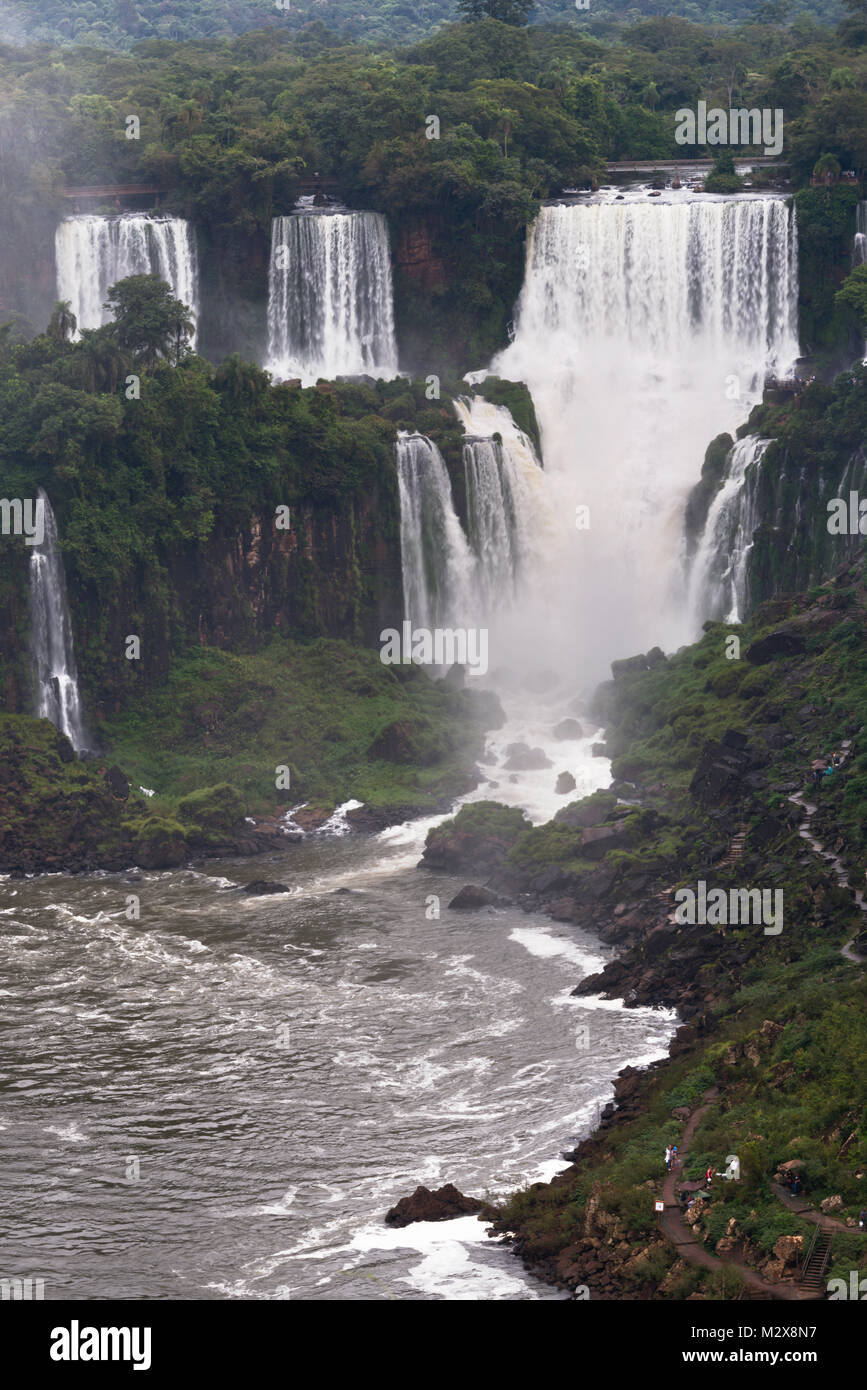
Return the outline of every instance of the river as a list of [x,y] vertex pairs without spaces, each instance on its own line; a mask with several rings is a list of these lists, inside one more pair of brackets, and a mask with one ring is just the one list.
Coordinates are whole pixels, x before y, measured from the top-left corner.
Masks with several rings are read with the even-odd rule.
[[[589,933],[516,908],[457,913],[446,905],[464,881],[416,867],[430,819],[393,827],[377,836],[320,832],[256,860],[212,860],[176,871],[0,879],[0,940],[3,1058],[0,1076],[2,1274],[43,1278],[47,1299],[552,1299],[559,1294],[528,1275],[476,1218],[390,1230],[381,1221],[387,1208],[417,1185],[452,1182],[469,1195],[500,1195],[565,1167],[560,1155],[593,1127],[619,1068],[662,1055],[675,1024],[670,1013],[570,997],[575,983],[609,959],[610,950]],[[552,793],[557,771],[570,767],[581,795],[608,781],[608,764],[589,752],[598,730],[579,742],[553,745],[549,729],[564,710],[533,696],[488,742],[491,780],[473,793],[525,806],[536,823],[573,798]],[[500,769],[506,744],[519,738],[545,746],[556,765],[513,781]],[[248,899],[230,888],[262,877],[285,882],[286,894]],[[141,920],[127,920],[127,899],[140,897]]]

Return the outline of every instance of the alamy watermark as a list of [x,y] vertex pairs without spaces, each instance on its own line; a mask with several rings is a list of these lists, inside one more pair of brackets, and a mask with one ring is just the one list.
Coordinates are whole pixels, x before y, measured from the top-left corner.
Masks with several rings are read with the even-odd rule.
[[707,103],[702,100],[697,103],[697,109],[681,108],[675,114],[676,125],[675,140],[679,145],[728,145],[763,146],[765,156],[779,156],[783,147],[783,110],[779,108],[729,109],[713,108],[708,112]]
[[765,935],[779,935],[783,928],[783,889],[729,889],[715,888],[708,892],[706,881],[699,880],[696,891],[690,888],[677,889],[674,896],[678,906],[675,913],[675,921],[681,925],[763,925]]
[[858,491],[850,491],[848,501],[843,498],[831,498],[826,505],[829,515],[827,521],[827,531],[833,535],[867,535],[867,498],[859,499]]
[[0,531],[4,535],[24,535],[26,545],[41,546],[44,539],[44,499],[13,499],[1,498],[0,503]]
[[488,630],[471,628],[441,629],[413,628],[412,622],[408,620],[402,623],[400,632],[394,628],[384,629],[380,634],[380,659],[383,664],[418,664],[448,667],[456,664],[469,667],[471,675],[484,675],[488,669]]
[[24,1277],[6,1277],[0,1278],[0,1301],[19,1301],[44,1300],[45,1279],[33,1276]]

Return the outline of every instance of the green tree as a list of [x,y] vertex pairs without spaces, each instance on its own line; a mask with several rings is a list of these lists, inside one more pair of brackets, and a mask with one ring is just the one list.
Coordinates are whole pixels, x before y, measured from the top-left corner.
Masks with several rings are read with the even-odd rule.
[[152,367],[161,358],[177,364],[188,350],[193,324],[188,307],[172,296],[171,287],[156,274],[132,276],[120,281],[109,289],[106,306],[114,315],[114,330],[120,347],[131,355],[133,361],[145,367]]
[[458,0],[457,9],[460,18],[468,23],[491,18],[510,25],[522,26],[527,24],[535,9],[535,0]]
[[835,302],[838,307],[851,310],[862,328],[867,327],[867,264],[862,264],[852,270],[835,296]]
[[58,301],[54,306],[48,326],[47,333],[51,338],[61,341],[67,341],[73,337],[77,327],[77,318],[73,312],[69,301]]

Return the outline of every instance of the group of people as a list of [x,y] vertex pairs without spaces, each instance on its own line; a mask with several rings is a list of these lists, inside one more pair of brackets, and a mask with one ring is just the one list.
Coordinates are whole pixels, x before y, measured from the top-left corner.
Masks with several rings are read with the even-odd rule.
[[839,753],[835,751],[826,756],[825,760],[819,759],[815,760],[812,765],[812,774],[814,784],[819,784],[824,777],[832,776],[841,763],[841,757]]
[[668,1171],[677,1166],[678,1161],[678,1147],[675,1143],[674,1145],[667,1145],[665,1151],[665,1164]]
[[794,1197],[800,1194],[803,1189],[803,1182],[801,1177],[796,1170],[791,1170],[786,1173],[785,1180],[785,1184],[789,1191],[790,1195]]

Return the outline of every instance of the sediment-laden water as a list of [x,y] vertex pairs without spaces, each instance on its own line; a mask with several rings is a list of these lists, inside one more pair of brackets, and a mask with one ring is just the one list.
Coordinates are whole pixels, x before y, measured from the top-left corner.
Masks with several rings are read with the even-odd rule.
[[[428,822],[415,822],[376,836],[314,835],[265,859],[209,862],[194,869],[0,881],[0,980],[4,1041],[0,1079],[0,1143],[5,1273],[44,1277],[46,1298],[532,1299],[554,1297],[472,1218],[391,1231],[381,1222],[386,1209],[417,1185],[453,1181],[468,1194],[501,1193],[552,1173],[562,1152],[593,1126],[620,1067],[661,1055],[674,1025],[669,1014],[569,996],[578,979],[598,968],[609,952],[587,933],[517,909],[449,913],[446,903],[464,881],[416,868]],[[491,782],[473,794],[525,805],[538,822],[566,800],[552,794],[557,771],[571,768],[582,795],[606,779],[607,764],[589,756],[589,740],[554,744],[549,731],[564,707],[536,697],[489,742]],[[546,746],[556,766],[511,779],[501,767],[507,743],[518,738]],[[287,894],[246,899],[228,887],[266,877],[288,884]],[[141,899],[140,921],[125,916],[132,894]],[[575,1045],[580,1026],[590,1030],[586,1048]]]

